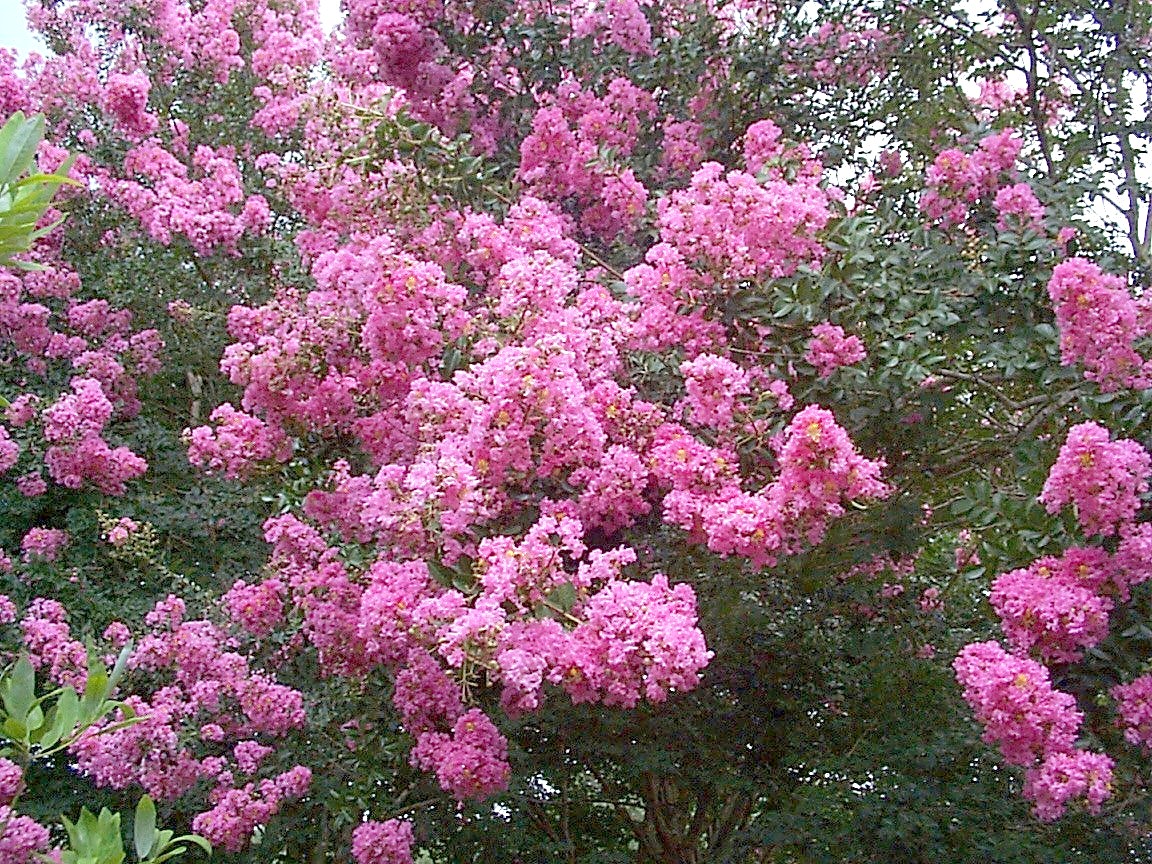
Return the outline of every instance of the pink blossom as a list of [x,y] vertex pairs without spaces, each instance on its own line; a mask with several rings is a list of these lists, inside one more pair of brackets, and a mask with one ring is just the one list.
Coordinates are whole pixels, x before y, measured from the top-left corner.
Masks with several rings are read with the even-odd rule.
[[958,679],[964,689],[964,697],[985,729],[983,739],[986,743],[998,745],[1006,761],[1014,765],[1029,766],[1051,752],[1070,753],[1083,717],[1072,696],[1051,687],[1047,668],[1032,660],[1007,654],[995,641],[967,645],[959,654],[953,664]]
[[71,631],[66,619],[66,611],[59,602],[44,598],[36,598],[29,605],[21,622],[21,630],[30,661],[35,668],[44,670],[52,681],[62,685],[69,685],[82,693],[87,677],[87,650],[83,644],[72,638]]
[[128,541],[141,527],[139,523],[128,517],[121,517],[106,533],[105,538],[109,544],[115,547],[123,547]]
[[0,758],[0,805],[10,805],[25,790],[24,773],[19,765],[5,758]]
[[353,831],[352,844],[352,854],[357,864],[412,864],[411,847],[414,841],[412,824],[405,820],[390,819],[384,822],[370,821],[358,825]]
[[20,428],[26,425],[35,418],[40,397],[36,394],[26,393],[12,400],[10,404],[5,410],[5,417],[12,426]]
[[1125,738],[1128,742],[1152,750],[1152,675],[1142,675],[1125,684],[1117,685],[1111,689],[1111,694],[1116,703],[1118,716],[1116,724],[1123,729]]
[[678,121],[668,118],[663,125],[663,142],[661,150],[661,165],[669,175],[688,176],[704,161],[704,149],[702,145],[703,131],[699,123],[690,120]]
[[751,174],[735,171],[725,172],[722,165],[709,161],[693,174],[689,188],[675,191],[657,203],[661,240],[677,249],[686,260],[700,260],[715,274],[727,280],[791,276],[801,264],[818,265],[825,251],[816,236],[830,218],[827,193],[818,185],[819,177],[804,176],[793,184],[784,179],[770,179],[761,184]]
[[1152,457],[1138,442],[1127,439],[1111,440],[1108,430],[1091,421],[1072,427],[1050,471],[1039,500],[1045,505],[1049,513],[1055,513],[1068,503],[1074,507],[1079,524],[1086,534],[1114,535],[1121,525],[1132,520],[1140,506],[1139,496],[1149,490],[1149,476],[1152,472]]
[[1031,567],[1012,571],[997,578],[992,589],[991,602],[1000,617],[1003,629],[1015,648],[1021,652],[1034,651],[1043,662],[1070,662],[1082,657],[1082,649],[1097,645],[1108,634],[1108,617],[1113,605],[1110,600],[1097,594],[1089,588],[1060,578],[1042,560]]
[[147,102],[151,84],[147,75],[140,70],[129,74],[111,73],[108,77],[105,94],[105,109],[114,116],[119,125],[134,136],[141,137],[151,134],[158,126],[157,118],[147,112]]
[[62,551],[69,545],[70,539],[69,534],[62,529],[34,528],[29,530],[23,539],[21,545],[25,562],[31,561],[33,556],[37,556],[45,561],[54,562]]
[[260,462],[272,461],[285,462],[291,455],[291,444],[279,430],[256,417],[234,409],[230,404],[224,403],[213,410],[210,419],[217,427],[203,426],[185,432],[185,438],[188,443],[188,458],[190,463],[211,473],[220,473],[232,480],[250,475]]
[[680,371],[684,379],[687,396],[684,403],[690,412],[693,422],[723,430],[732,425],[739,398],[748,394],[750,389],[746,372],[729,359],[711,354],[700,354],[694,359],[681,364]]
[[[960,225],[968,219],[970,208],[997,192],[1001,185],[1001,177],[1013,169],[1022,141],[1013,130],[1007,129],[983,138],[974,152],[968,153],[956,148],[949,148],[940,152],[926,174],[926,188],[920,200],[920,208],[931,221],[948,228]],[[1006,193],[1002,204],[1006,212],[1015,215],[1035,212],[1035,208],[1025,193],[1014,186],[1013,191]]]
[[1121,539],[1114,558],[1121,599],[1127,600],[1127,587],[1152,579],[1152,521],[1138,524],[1121,525],[1120,534]]
[[20,449],[18,444],[12,439],[6,427],[0,426],[0,473],[6,472],[14,466],[19,458]]
[[9,805],[1,805],[0,810],[0,860],[8,864],[26,864],[34,859],[34,855],[47,849],[50,837],[48,829],[26,816],[16,813]]
[[821,378],[829,378],[838,368],[854,364],[866,358],[866,352],[862,341],[855,335],[848,336],[841,327],[825,322],[815,326],[812,330],[812,338],[808,343],[805,360],[814,366]]
[[284,603],[286,592],[285,586],[279,580],[273,578],[251,585],[239,579],[224,596],[222,601],[230,618],[254,636],[261,637],[269,635],[284,619]]
[[746,169],[750,174],[758,174],[766,164],[779,160],[784,156],[785,149],[780,128],[770,120],[762,120],[749,126],[745,132],[743,143],[743,153]]
[[129,628],[123,622],[113,621],[105,628],[101,636],[116,648],[120,648],[127,644],[131,639],[131,634]]
[[[279,812],[282,804],[303,794],[311,777],[308,769],[298,766],[275,780],[265,780],[258,784],[249,783],[240,788],[218,787],[214,795],[215,803],[211,809],[196,816],[192,824],[193,829],[214,844],[230,852],[238,852],[247,845],[256,827],[266,823]],[[295,773],[303,771],[304,790],[297,781]]]
[[1122,387],[1142,389],[1152,386],[1152,360],[1145,360],[1134,348],[1136,341],[1149,332],[1149,322],[1141,318],[1138,305],[1121,277],[1104,273],[1097,265],[1080,258],[1071,258],[1057,265],[1048,284],[1048,293],[1053,304],[1060,335],[1061,360],[1064,365],[1081,364],[1084,368],[1084,378],[1098,383],[1105,392]]
[[1075,750],[1070,752],[1055,752],[1047,754],[1041,764],[1027,771],[1023,795],[1034,803],[1033,813],[1042,821],[1054,821],[1064,814],[1067,803],[1073,799],[1084,797],[1088,811],[1094,814],[1099,813],[1101,805],[1112,794],[1112,759],[1105,754]]
[[1014,185],[1003,187],[997,192],[994,203],[998,216],[997,227],[1003,230],[1031,230],[1043,233],[1044,209],[1027,183],[1019,183]]
[[20,493],[26,497],[37,497],[44,494],[48,489],[47,483],[39,472],[31,472],[18,478],[16,482],[17,488]]
[[650,583],[622,581],[612,582],[591,597],[580,613],[586,622],[577,626],[573,633],[574,674],[566,677],[564,685],[575,701],[601,700],[604,704],[634,707],[642,697],[654,702],[664,702],[671,692],[691,690],[697,685],[700,672],[712,657],[697,626],[694,591],[686,583],[670,587],[665,576],[657,574]]
[[506,788],[510,772],[507,760],[507,741],[480,709],[469,709],[457,719],[450,734],[426,732],[419,736],[411,757],[414,765],[435,773],[442,788],[456,797],[458,801],[473,799],[482,800]]
[[941,593],[940,589],[933,587],[929,587],[923,591],[918,604],[923,612],[931,612],[939,610],[942,606]]
[[44,435],[50,446],[45,455],[45,463],[54,481],[63,486],[76,489],[90,481],[106,494],[115,495],[123,494],[126,482],[144,474],[148,463],[126,447],[111,448],[101,435],[113,414],[114,408],[98,379],[77,377],[71,383],[74,393],[64,395],[43,411]]

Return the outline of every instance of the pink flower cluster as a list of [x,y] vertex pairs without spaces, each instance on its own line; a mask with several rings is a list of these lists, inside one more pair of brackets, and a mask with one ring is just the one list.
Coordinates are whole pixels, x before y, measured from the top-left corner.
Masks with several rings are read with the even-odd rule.
[[15,763],[5,758],[0,758],[0,805],[10,805],[23,793],[25,786],[23,769]]
[[581,211],[581,228],[606,239],[633,231],[645,211],[648,193],[631,168],[618,166],[601,159],[601,148],[612,147],[623,160],[633,153],[639,131],[657,112],[651,94],[638,89],[623,77],[610,81],[605,97],[599,98],[569,80],[556,92],[556,104],[543,106],[535,115],[531,131],[520,145],[521,161],[518,175],[532,194],[554,201],[575,200]]
[[28,816],[16,813],[9,805],[0,805],[0,862],[7,864],[25,864],[37,860],[37,853],[47,852],[50,838],[48,829]]
[[13,440],[7,428],[0,425],[0,473],[6,472],[14,466],[19,460],[20,448],[18,443]]
[[1036,197],[1030,185],[1026,183],[1018,183],[1010,186],[1003,186],[997,191],[994,201],[994,206],[998,215],[997,228],[1004,232],[1015,229],[1030,230],[1042,233],[1045,209]]
[[221,599],[224,607],[230,619],[250,634],[258,638],[268,636],[284,619],[284,604],[286,589],[283,583],[271,577],[259,583],[250,585],[239,579]]
[[1022,141],[1010,128],[983,138],[971,154],[957,148],[949,148],[939,153],[926,175],[926,189],[920,200],[920,209],[932,223],[948,228],[963,224],[968,220],[971,208],[984,200],[994,200],[1002,227],[1009,227],[1010,220],[1025,228],[1041,231],[1044,211],[1029,186],[1023,183],[1004,183],[1002,178],[1011,177]]
[[984,727],[984,741],[997,745],[1007,762],[1028,768],[1024,793],[1033,803],[1036,817],[1049,822],[1062,816],[1069,802],[1083,797],[1090,812],[1098,812],[1102,802],[1111,795],[1112,761],[1107,755],[1076,749],[1075,742],[1083,717],[1072,696],[1052,688],[1047,668],[1037,662],[1008,654],[995,641],[966,645],[953,664],[967,701]]
[[1039,499],[1050,513],[1057,513],[1064,505],[1073,505],[1080,526],[1086,534],[1115,535],[1121,525],[1131,522],[1141,505],[1140,498],[1149,489],[1149,477],[1152,473],[1152,457],[1138,442],[1127,439],[1111,440],[1109,431],[1092,421],[1072,426],[1046,481]]
[[[1032,653],[1045,663],[1077,662],[1085,649],[1097,644],[1108,635],[1108,617],[1116,602],[1128,602],[1132,587],[1152,578],[1152,523],[1134,522],[1152,470],[1152,458],[1138,443],[1125,439],[1112,440],[1107,429],[1090,422],[1072,427],[1039,497],[1051,513],[1070,503],[1085,534],[1120,537],[1113,554],[1100,547],[1071,547],[1060,557],[1041,558],[1029,566],[1001,575],[994,583],[990,598],[1010,642],[1020,655]],[[1046,667],[1024,656],[1008,656],[995,642],[967,645],[954,664],[967,699],[986,728],[985,741],[999,744],[1008,762],[1028,767],[1024,790],[1040,820],[1059,819],[1071,799],[1084,798],[1088,809],[1094,813],[1111,793],[1112,760],[1106,755],[1074,749],[1073,742],[1082,718],[1071,695],[1052,689]],[[1152,678],[1144,676],[1112,690],[1127,741],[1148,746],[1152,727]]]
[[1041,765],[1027,772],[1023,792],[1024,796],[1033,802],[1035,817],[1044,821],[1054,821],[1063,815],[1069,802],[1083,797],[1088,812],[1099,813],[1101,805],[1112,795],[1113,760],[1105,754],[1078,749],[1067,752],[1054,752],[1047,755]]
[[1062,559],[1043,558],[1026,567],[999,576],[993,586],[990,600],[1000,618],[1005,633],[1015,649],[1021,653],[1035,652],[1043,663],[1072,662],[1080,659],[1083,650],[1099,643],[1108,634],[1108,618],[1113,606],[1112,599],[1098,592],[1111,582],[1113,565],[1105,551],[1093,548],[1069,550]]
[[671,587],[664,575],[656,574],[650,583],[621,580],[611,581],[578,609],[578,616],[584,620],[572,632],[572,662],[565,685],[574,701],[601,701],[605,704],[632,708],[644,697],[653,702],[664,702],[670,693],[694,689],[699,679],[699,673],[712,656],[696,623],[695,594],[690,586],[683,583]]
[[681,364],[680,371],[684,379],[686,394],[684,403],[694,423],[722,430],[726,430],[732,426],[739,399],[749,394],[750,388],[747,373],[729,359],[711,354],[703,354]]
[[306,794],[311,782],[311,771],[303,766],[297,766],[272,778],[262,780],[258,783],[249,782],[238,788],[228,788],[227,781],[222,781],[210,795],[211,809],[194,816],[192,829],[213,844],[230,852],[239,852],[247,846],[256,828],[266,824],[277,814],[284,803],[301,798]]
[[292,444],[277,427],[270,426],[258,417],[235,410],[231,404],[224,403],[212,411],[210,419],[217,427],[203,426],[185,431],[189,463],[209,473],[219,473],[231,480],[250,475],[262,462],[285,462],[291,457]]
[[821,378],[828,378],[838,369],[864,360],[867,355],[862,341],[855,335],[848,336],[841,327],[825,322],[812,327],[812,337],[808,343],[805,360],[814,366]]
[[[453,676],[483,667],[490,682],[502,686],[504,707],[515,713],[538,708],[547,684],[563,688],[574,700],[632,707],[642,699],[662,702],[671,692],[691,689],[711,656],[696,625],[694,595],[687,585],[670,586],[659,574],[648,583],[623,580],[621,570],[636,559],[630,549],[588,553],[582,541],[583,526],[570,515],[543,516],[520,542],[506,536],[480,542],[474,567],[476,590],[468,594],[439,586],[423,562],[378,560],[369,570],[370,584],[361,588],[342,571],[318,534],[289,516],[268,525],[268,536],[275,544],[273,564],[298,606],[304,606],[306,631],[330,667],[356,674],[366,661],[398,667],[395,701],[408,731],[417,738],[412,763],[436,774],[442,786],[459,799],[483,797],[503,787],[508,771],[503,738],[485,715],[464,708]],[[563,607],[557,597],[566,590],[571,594]],[[245,587],[243,597],[254,598],[253,589]]]
[[105,533],[105,538],[110,545],[117,548],[122,547],[141,529],[140,523],[128,517],[122,517]]
[[825,251],[816,236],[830,218],[827,193],[818,185],[819,177],[803,172],[793,183],[781,177],[758,181],[750,172],[726,171],[719,163],[707,162],[693,174],[689,188],[675,191],[657,203],[661,240],[675,248],[684,261],[699,262],[709,275],[728,281],[791,276],[801,264],[819,265]]
[[632,335],[632,345],[640,349],[658,351],[681,346],[688,356],[716,351],[725,343],[724,329],[707,315],[706,300],[715,288],[716,278],[706,273],[700,273],[690,266],[691,257],[687,258],[674,246],[668,243],[658,243],[649,249],[643,262],[625,271],[624,280],[630,295],[636,302],[637,316]]
[[[255,827],[267,822],[286,801],[305,795],[312,775],[301,765],[272,777],[256,779],[261,763],[273,750],[260,740],[273,741],[304,725],[303,696],[252,667],[247,657],[230,649],[228,635],[206,620],[184,620],[185,604],[172,596],[158,603],[145,619],[149,628],[129,658],[129,668],[159,680],[146,695],[127,695],[124,700],[143,721],[117,729],[118,715],[100,723],[71,746],[79,768],[97,783],[119,789],[137,783],[156,799],[171,800],[190,793],[202,779],[210,781],[209,807],[194,819],[194,829],[225,849],[235,852],[247,844]],[[226,743],[235,742],[229,754]]]
[[71,686],[82,694],[87,677],[87,650],[82,643],[72,638],[66,611],[58,601],[38,597],[30,603],[20,623],[24,644],[33,667],[45,671],[50,680],[62,686]]
[[[228,347],[220,366],[233,382],[245,388],[242,407],[280,425],[302,421],[321,433],[354,432],[365,441],[370,452],[377,450],[371,439],[387,439],[387,422],[379,415],[358,422],[358,414],[404,394],[412,377],[441,355],[445,344],[458,336],[465,320],[460,309],[467,290],[446,280],[442,268],[397,251],[387,237],[355,241],[343,248],[320,255],[313,268],[318,287],[305,298],[285,292],[258,310],[237,306],[229,313],[229,331],[238,341]],[[241,424],[254,433],[258,428],[229,412],[236,436],[242,436]],[[274,450],[283,445],[263,431],[259,450]]]
[[663,123],[663,140],[661,150],[661,167],[667,176],[682,177],[690,176],[704,160],[705,153],[703,126],[695,120],[676,120],[670,117]]
[[459,801],[474,799],[482,800],[506,788],[511,769],[507,762],[507,741],[486,715],[478,709],[474,708],[463,712],[456,718],[449,733],[430,730],[419,733],[411,758],[413,765],[436,775],[441,788],[450,793]]
[[70,543],[70,537],[67,531],[59,529],[37,527],[29,530],[22,539],[21,546],[25,562],[31,561],[34,556],[53,563]]
[[1143,313],[1121,277],[1105,273],[1096,265],[1084,259],[1070,258],[1055,267],[1048,285],[1048,293],[1052,301],[1060,334],[1061,359],[1064,365],[1079,364],[1084,367],[1084,377],[1099,384],[1105,392],[1127,387],[1137,389],[1152,387],[1152,360],[1145,359],[1135,350],[1137,341],[1152,334],[1152,316]]
[[111,448],[101,435],[114,409],[99,381],[89,378],[73,378],[72,384],[73,393],[64,395],[43,411],[44,436],[49,445],[43,459],[54,481],[65,487],[77,489],[89,481],[107,495],[123,495],[127,482],[140,476],[147,470],[147,462],[126,447]]
[[667,519],[691,532],[700,534],[710,549],[724,555],[737,554],[748,557],[756,566],[771,566],[784,554],[794,554],[821,541],[830,521],[843,514],[845,502],[884,498],[890,490],[879,478],[883,463],[863,458],[830,412],[813,405],[798,413],[772,444],[780,468],[776,479],[755,494],[740,489],[731,458],[696,443],[668,427],[668,437],[654,449],[654,471],[662,483],[672,487],[663,500]]
[[391,819],[384,822],[370,821],[361,824],[353,831],[352,854],[356,864],[412,864],[411,846],[413,842],[412,824],[404,820]]
[[1118,714],[1117,724],[1123,729],[1125,738],[1130,743],[1152,750],[1152,675],[1145,674],[1127,683],[1113,687],[1111,694],[1116,703]]
[[[112,447],[105,438],[108,427],[120,418],[130,418],[139,412],[138,378],[160,370],[158,355],[163,345],[156,330],[131,331],[132,314],[100,299],[82,301],[76,296],[81,288],[77,274],[55,257],[57,250],[45,240],[34,254],[43,269],[18,276],[9,271],[0,272],[0,330],[13,360],[22,361],[29,375],[20,382],[24,391],[12,397],[4,415],[10,427],[0,429],[0,468],[7,471],[24,462],[17,484],[21,493],[32,498],[48,490],[40,460],[55,483],[74,490],[90,485],[107,494],[123,494],[126,483],[146,471],[146,461],[126,447]],[[71,392],[58,393],[46,382],[70,378]],[[9,430],[21,430],[18,444]]]
[[999,747],[1006,761],[1014,765],[1027,766],[1041,759],[1049,752],[1065,752],[1072,749],[1083,717],[1071,695],[1055,689],[1051,685],[1047,668],[1033,660],[1008,654],[996,641],[969,644],[959,654],[953,664],[959,681],[964,688],[964,696],[971,706],[977,718],[985,727],[984,740]]
[[104,107],[125,131],[138,138],[146,136],[154,132],[158,125],[157,117],[147,111],[148,96],[151,88],[151,82],[146,73],[139,70],[130,74],[112,73],[108,76],[104,98]]
[[199,255],[210,255],[217,247],[234,253],[241,237],[246,233],[257,236],[265,232],[271,223],[272,215],[263,196],[245,194],[243,178],[234,153],[230,148],[213,149],[204,145],[197,146],[192,156],[191,168],[157,143],[147,142],[130,150],[125,159],[124,172],[129,179],[107,181],[105,192],[137,219],[152,239],[168,246],[178,234],[186,239]]

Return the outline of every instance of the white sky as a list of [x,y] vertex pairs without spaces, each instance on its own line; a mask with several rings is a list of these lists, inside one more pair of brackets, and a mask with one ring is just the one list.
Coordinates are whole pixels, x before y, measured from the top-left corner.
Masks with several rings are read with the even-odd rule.
[[[0,0],[0,47],[15,49],[22,59],[32,52],[44,52],[44,46],[34,34],[30,33],[26,25],[23,0]],[[341,20],[340,0],[319,0],[321,20],[326,30],[334,28]],[[1098,200],[1090,209],[1104,224],[1118,224],[1118,214]],[[961,0],[959,6],[973,15],[988,11],[988,0]],[[1149,166],[1142,166],[1143,171],[1150,171]]]
[[[29,32],[26,24],[23,0],[0,0],[0,47],[16,49],[21,57],[25,57],[32,52],[44,53],[44,46],[35,35]],[[338,0],[319,0],[321,20],[326,30],[330,30],[338,24],[342,17]]]

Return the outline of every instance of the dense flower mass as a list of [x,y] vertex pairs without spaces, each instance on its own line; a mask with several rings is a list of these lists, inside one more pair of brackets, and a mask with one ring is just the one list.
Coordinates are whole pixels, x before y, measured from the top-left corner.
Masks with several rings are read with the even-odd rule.
[[216,428],[204,426],[184,431],[188,445],[188,459],[190,463],[209,472],[218,472],[231,479],[236,479],[252,471],[257,464],[263,461],[286,461],[291,453],[291,444],[277,428],[270,427],[258,418],[236,410],[227,402],[213,410],[210,420],[218,424]]
[[[145,622],[149,629],[130,654],[128,667],[162,683],[146,695],[128,695],[124,702],[141,721],[123,724],[124,711],[97,724],[76,741],[71,748],[79,769],[100,785],[121,789],[137,784],[158,800],[171,801],[190,794],[203,781],[209,787],[208,806],[194,817],[194,829],[226,850],[237,851],[245,847],[257,827],[268,822],[285,802],[302,797],[309,789],[311,770],[299,765],[271,776],[261,764],[274,748],[260,741],[276,742],[306,723],[302,695],[251,666],[249,658],[230,649],[227,634],[206,620],[185,620],[186,606],[180,598],[171,596],[155,605]],[[55,640],[58,646],[68,645],[66,628]],[[229,755],[216,755],[223,744],[231,744]]]
[[1083,717],[1071,695],[1052,688],[1047,668],[1031,660],[1007,654],[996,642],[969,644],[955,660],[954,666],[966,699],[985,729],[984,740],[998,746],[1006,761],[1029,768],[1023,794],[1033,801],[1036,818],[1051,820],[1062,816],[1069,801],[1083,796],[1090,810],[1098,811],[1100,804],[1111,795],[1112,761],[1107,755],[1076,749],[1074,745]]
[[1108,615],[1112,607],[1111,600],[1091,589],[1094,573],[1085,576],[1075,572],[1080,567],[1092,571],[1108,566],[1107,556],[1102,553],[1103,562],[1082,561],[1078,568],[1069,568],[1052,559],[1041,559],[1030,567],[1012,571],[1001,576],[994,583],[990,600],[1000,618],[1005,634],[1019,652],[1033,651],[1045,662],[1068,662],[1080,659],[1083,650],[1099,643],[1108,634]]
[[1006,219],[1013,219],[1027,227],[1038,227],[1044,212],[1027,184],[1008,184],[1004,178],[1010,178],[1022,145],[1019,135],[1009,128],[982,138],[971,153],[959,148],[949,148],[940,152],[926,174],[926,189],[920,200],[920,208],[932,223],[948,228],[959,226],[968,221],[972,209],[986,199],[993,198],[1002,223],[1007,227]]
[[[853,689],[857,646],[900,638],[900,657],[938,664],[964,596],[935,572],[955,564],[961,582],[999,571],[988,596],[1006,639],[964,647],[953,665],[986,739],[1016,768],[1039,819],[1056,819],[1078,800],[1093,813],[1133,772],[1076,742],[1114,722],[1130,744],[1152,750],[1152,684],[1130,668],[1095,705],[1056,688],[1068,668],[1138,629],[1109,619],[1140,608],[1152,569],[1152,522],[1141,522],[1152,466],[1128,392],[1152,386],[1152,303],[1138,286],[1067,252],[1077,229],[1052,223],[1075,209],[1064,189],[1028,176],[1038,143],[1026,123],[1057,124],[1061,100],[1030,79],[1027,93],[996,77],[962,114],[985,125],[965,133],[944,99],[931,137],[907,137],[926,118],[900,117],[879,157],[854,140],[904,98],[888,82],[913,34],[939,33],[906,3],[877,18],[745,0],[515,0],[344,0],[344,21],[329,31],[314,0],[62,0],[29,4],[29,22],[54,53],[22,63],[0,49],[0,111],[45,114],[37,167],[69,174],[33,245],[0,270],[0,477],[5,480],[0,572],[21,604],[0,597],[5,657],[26,654],[42,685],[84,691],[121,652],[125,669],[106,712],[60,746],[69,783],[147,795],[227,854],[351,858],[359,864],[412,864],[436,821],[465,836],[492,805],[553,807],[552,776],[515,773],[553,747],[594,799],[643,801],[625,815],[646,858],[727,857],[704,842],[737,835],[765,810],[745,778],[783,778],[777,751],[794,717],[835,739],[840,716],[865,723],[864,709],[831,707]],[[549,726],[551,709],[583,715],[640,709],[636,739],[685,715],[683,739],[739,740],[737,795],[726,763],[684,795],[645,742],[631,742],[604,780]],[[1070,414],[1079,411],[1039,498],[1053,517],[1070,504],[1084,538],[1057,554],[1062,531],[1008,525],[1008,504],[1034,507],[1017,458],[1033,442],[1059,441]],[[27,864],[57,836],[16,810],[36,776],[0,758],[0,860]],[[1074,377],[1041,369],[1054,314],[1063,365],[1080,367],[1087,382],[1047,400]],[[660,809],[695,796],[688,838]],[[733,826],[714,819],[709,801],[732,797]],[[447,809],[411,803],[438,786]],[[312,855],[291,844],[320,833]],[[823,117],[861,114],[833,130]]]
[[827,192],[819,185],[819,177],[803,173],[795,183],[773,178],[760,183],[753,175],[740,171],[725,171],[721,164],[709,161],[693,174],[689,187],[658,202],[660,237],[687,260],[701,260],[708,275],[727,280],[791,276],[801,264],[818,265],[825,252],[815,236],[830,220]]
[[[1071,546],[1060,558],[1046,557],[996,578],[990,597],[1005,634],[1019,656],[1008,655],[996,642],[968,644],[953,665],[977,718],[985,727],[985,741],[998,744],[1007,761],[1027,768],[1023,790],[1039,819],[1049,821],[1062,817],[1070,801],[1082,798],[1089,812],[1096,813],[1112,792],[1114,760],[1108,755],[1074,748],[1074,740],[1083,717],[1073,697],[1052,687],[1047,667],[1024,656],[1030,653],[1047,665],[1080,661],[1084,650],[1099,644],[1109,633],[1109,616],[1116,603],[1128,602],[1134,587],[1152,578],[1152,527],[1135,522],[1152,468],[1152,458],[1135,440],[1112,439],[1107,429],[1089,421],[1072,427],[1039,497],[1052,514],[1071,503],[1085,535],[1120,536],[1113,555],[1100,546]],[[1116,722],[1130,744],[1149,746],[1149,676],[1142,676],[1111,689],[1118,715]]]
[[1069,503],[1075,508],[1077,520],[1086,534],[1114,535],[1122,524],[1131,522],[1140,506],[1139,497],[1149,490],[1149,477],[1152,473],[1152,456],[1136,441],[1125,439],[1111,440],[1108,430],[1092,422],[1072,426],[1047,479],[1040,500],[1052,514]]
[[1143,675],[1125,684],[1117,685],[1110,692],[1116,702],[1118,714],[1118,723],[1124,732],[1125,739],[1135,745],[1152,748],[1152,676]]
[[1028,770],[1023,793],[1025,797],[1034,802],[1034,813],[1039,820],[1051,821],[1061,817],[1070,801],[1083,798],[1090,813],[1099,813],[1101,806],[1112,794],[1113,761],[1107,754],[1077,750],[1072,752],[1049,753],[1039,767]]
[[1103,272],[1098,265],[1081,258],[1072,258],[1055,266],[1047,290],[1054,306],[1059,333],[1061,355],[1064,365],[1078,364],[1084,367],[1084,377],[1100,384],[1101,388],[1109,391],[1122,387],[1141,389],[1152,387],[1152,360],[1145,359],[1136,350],[1137,340],[1152,334],[1152,316],[1142,309],[1129,291],[1123,278]]
[[352,854],[357,864],[412,864],[411,847],[414,839],[411,822],[399,820],[388,820],[384,822],[369,821],[357,826],[353,833]]
[[1050,752],[1066,752],[1072,749],[1083,715],[1076,707],[1074,697],[1052,688],[1047,668],[1035,661],[1007,654],[995,641],[968,645],[956,659],[954,665],[966,699],[985,728],[984,737],[988,743],[997,745],[1007,762],[1023,766],[1030,765]]
[[851,365],[865,359],[866,352],[862,341],[856,335],[848,335],[841,327],[825,322],[813,328],[805,359],[815,367],[822,378],[828,377],[838,368]]
[[0,813],[0,861],[21,864],[36,860],[34,856],[47,851],[50,837],[48,829],[31,818],[16,812],[9,805],[1,805]]

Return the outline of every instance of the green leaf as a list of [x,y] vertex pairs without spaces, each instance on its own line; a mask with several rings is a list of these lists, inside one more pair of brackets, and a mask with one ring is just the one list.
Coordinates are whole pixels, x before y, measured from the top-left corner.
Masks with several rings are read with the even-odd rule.
[[22,112],[16,112],[0,131],[0,184],[11,184],[31,166],[44,131],[44,118],[40,115],[30,118],[25,118]]
[[148,795],[143,795],[139,801],[135,811],[134,820],[134,842],[137,858],[143,861],[151,854],[156,842],[156,811],[154,803]]
[[555,607],[564,612],[569,612],[574,605],[577,597],[575,587],[570,583],[563,583],[551,591],[548,595],[549,602]]
[[199,835],[193,834],[188,834],[176,838],[175,843],[188,842],[195,844],[204,851],[208,855],[212,855],[212,845],[207,839]]
[[39,743],[41,748],[50,748],[62,740],[66,741],[72,737],[79,716],[80,702],[75,690],[71,687],[66,687],[59,696],[53,710],[51,723],[48,730],[43,736]]
[[36,700],[35,693],[35,672],[27,656],[22,656],[5,678],[2,698],[5,709],[9,717],[22,725],[26,725],[29,714]]
[[108,688],[110,692],[115,687],[126,671],[128,662],[134,647],[134,643],[130,640],[121,650],[110,674],[108,680]]

